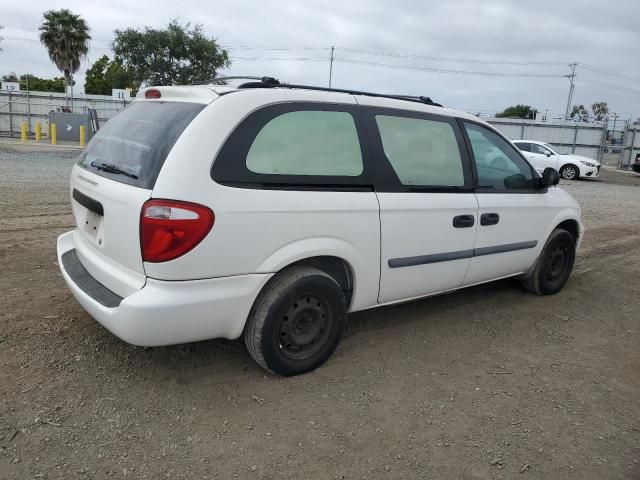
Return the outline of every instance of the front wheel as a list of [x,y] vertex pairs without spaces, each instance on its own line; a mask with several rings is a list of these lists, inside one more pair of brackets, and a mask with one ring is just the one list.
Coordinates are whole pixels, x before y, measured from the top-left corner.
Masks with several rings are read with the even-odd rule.
[[578,179],[579,177],[579,171],[577,167],[573,165],[569,164],[562,167],[559,172],[561,177],[566,180],[571,180]]
[[331,276],[320,270],[309,267],[293,267],[277,275],[259,296],[250,313],[244,333],[244,340],[248,350],[254,360],[264,368],[278,375],[289,376],[305,373],[318,367],[330,357],[339,343],[345,327],[347,306],[344,294],[340,286]]
[[532,272],[521,280],[525,289],[538,295],[545,295],[554,294],[561,290],[567,281],[571,273],[575,259],[575,238],[568,231],[560,229],[555,229],[549,237],[540,255]]

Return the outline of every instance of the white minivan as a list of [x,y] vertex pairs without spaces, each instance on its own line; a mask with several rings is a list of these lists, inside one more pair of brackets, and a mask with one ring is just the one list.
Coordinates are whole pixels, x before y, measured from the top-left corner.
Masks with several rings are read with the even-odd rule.
[[99,129],[71,171],[70,194],[76,229],[60,236],[57,245],[59,264],[65,280],[77,300],[97,321],[123,340],[137,345],[154,346],[243,336],[251,356],[264,368],[281,375],[293,375],[313,370],[329,358],[342,336],[347,313],[424,297],[506,277],[520,276],[526,289],[539,294],[556,294],[568,280],[583,233],[578,203],[559,187],[557,171],[548,168],[541,177],[508,140],[482,120],[462,112],[445,108],[424,97],[395,96],[285,84],[265,77],[245,80],[217,80],[207,85],[146,88],[133,103]]

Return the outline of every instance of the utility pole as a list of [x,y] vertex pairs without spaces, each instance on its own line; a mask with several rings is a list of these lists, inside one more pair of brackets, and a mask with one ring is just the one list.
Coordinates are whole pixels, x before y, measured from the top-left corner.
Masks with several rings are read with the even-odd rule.
[[565,76],[570,80],[570,86],[567,103],[565,114],[565,120],[568,120],[575,86],[575,82],[574,82],[576,75],[575,70],[578,63],[574,62],[568,65],[571,69],[571,73]]
[[334,56],[334,46],[331,46],[330,62],[329,81],[329,88],[331,88],[332,82],[332,71]]

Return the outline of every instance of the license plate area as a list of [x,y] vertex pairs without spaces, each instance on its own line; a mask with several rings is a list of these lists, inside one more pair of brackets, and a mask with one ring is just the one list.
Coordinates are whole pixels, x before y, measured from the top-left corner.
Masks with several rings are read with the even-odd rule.
[[[98,239],[98,234],[101,229],[101,225],[103,217],[97,213],[87,210],[84,225],[84,231],[87,236],[95,241]],[[102,242],[100,238],[100,245]]]

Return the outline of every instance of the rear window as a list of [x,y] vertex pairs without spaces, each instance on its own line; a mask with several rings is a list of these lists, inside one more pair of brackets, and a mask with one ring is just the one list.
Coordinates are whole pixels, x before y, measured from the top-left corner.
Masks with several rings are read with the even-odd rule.
[[142,102],[133,103],[105,124],[90,141],[78,162],[80,166],[101,176],[142,188],[151,189],[169,152],[178,138],[189,124],[205,106],[197,103],[177,102]]

